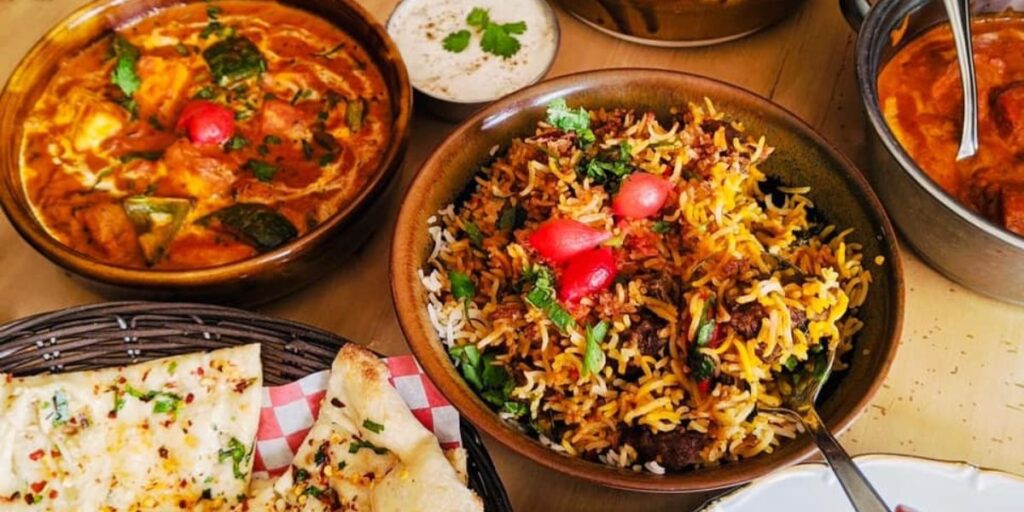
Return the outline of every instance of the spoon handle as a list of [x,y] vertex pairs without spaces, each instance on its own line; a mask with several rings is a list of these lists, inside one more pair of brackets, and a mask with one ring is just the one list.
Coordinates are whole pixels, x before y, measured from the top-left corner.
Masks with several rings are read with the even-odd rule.
[[951,25],[953,37],[956,49],[963,91],[963,123],[961,140],[957,156],[957,161],[974,156],[978,150],[978,105],[972,43],[971,38],[971,26],[969,6],[969,0],[943,0],[944,5]]
[[811,420],[804,422],[812,435],[818,447],[832,468],[850,501],[857,512],[890,512],[890,510],[863,474],[835,438],[824,425],[816,411],[812,408],[808,414]]

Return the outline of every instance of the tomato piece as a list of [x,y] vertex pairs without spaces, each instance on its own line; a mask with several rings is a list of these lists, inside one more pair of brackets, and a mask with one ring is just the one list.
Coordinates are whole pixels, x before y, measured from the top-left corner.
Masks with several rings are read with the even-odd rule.
[[707,395],[711,388],[711,379],[705,379],[698,382],[698,389],[701,395]]
[[221,145],[235,134],[234,113],[231,109],[213,102],[199,100],[195,100],[186,104],[176,124],[177,130],[184,130],[192,142],[197,145],[212,144]]
[[587,251],[579,254],[569,261],[560,278],[558,292],[561,299],[567,302],[575,302],[584,297],[608,287],[614,279],[617,273],[617,268],[611,248],[604,247]]
[[544,223],[533,233],[528,238],[529,245],[544,258],[553,263],[560,264],[583,252],[593,248],[612,237],[611,233],[593,228],[575,220],[567,219],[553,219]]
[[658,213],[664,205],[673,187],[668,180],[643,172],[638,172],[629,176],[623,181],[619,191],[613,200],[612,206],[615,214],[621,217],[638,219],[650,217]]

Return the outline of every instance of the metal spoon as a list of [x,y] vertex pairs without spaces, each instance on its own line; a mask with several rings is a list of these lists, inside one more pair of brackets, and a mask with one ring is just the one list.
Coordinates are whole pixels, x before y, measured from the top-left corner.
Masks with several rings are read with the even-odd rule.
[[974,64],[969,6],[969,0],[942,0],[952,29],[958,60],[964,99],[962,135],[956,159],[961,160],[972,157],[978,152],[978,105],[976,79]]
[[821,389],[829,376],[836,357],[834,348],[814,356],[806,363],[804,372],[778,374],[777,379],[783,392],[783,408],[766,408],[767,411],[785,414],[794,418],[805,426],[835,474],[854,509],[859,512],[890,512],[890,510],[863,474],[824,424],[813,405]]

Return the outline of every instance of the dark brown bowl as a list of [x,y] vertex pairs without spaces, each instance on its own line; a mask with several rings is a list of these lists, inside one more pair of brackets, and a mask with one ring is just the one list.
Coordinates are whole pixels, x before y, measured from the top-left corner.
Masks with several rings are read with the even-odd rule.
[[94,0],[68,16],[47,33],[22,60],[11,75],[0,97],[0,202],[11,223],[25,240],[46,257],[104,295],[126,298],[171,299],[195,299],[249,305],[268,301],[296,290],[333,266],[367,239],[383,216],[378,210],[384,207],[386,195],[399,169],[407,143],[412,105],[412,93],[405,67],[395,46],[381,25],[354,0],[282,0],[281,3],[308,11],[336,25],[362,44],[381,72],[390,95],[394,119],[391,140],[379,165],[362,190],[348,203],[313,231],[282,247],[246,260],[215,267],[190,270],[153,270],[119,267],[90,258],[68,247],[51,236],[33,214],[20,179],[19,157],[23,122],[60,61],[108,34],[114,28],[164,7],[198,0]]
[[715,44],[740,38],[758,31],[781,20],[798,8],[804,0],[741,0],[719,1],[697,0],[559,0],[561,5],[572,14],[592,27],[619,38],[646,45],[673,47],[699,46]]
[[[821,415],[833,432],[843,431],[864,409],[882,383],[895,354],[901,331],[904,300],[903,274],[895,234],[877,198],[850,162],[802,121],[780,107],[752,93],[724,83],[697,76],[661,70],[617,69],[570,75],[539,84],[509,96],[474,115],[451,134],[424,163],[403,200],[392,245],[391,272],[392,290],[400,324],[414,353],[438,387],[469,421],[518,453],[558,471],[612,487],[655,492],[703,491],[736,485],[802,460],[815,451],[809,438],[805,437],[786,443],[774,453],[739,462],[662,476],[619,469],[558,454],[500,419],[466,384],[441,344],[427,316],[426,293],[417,274],[429,255],[432,241],[427,232],[427,219],[461,192],[495,145],[507,146],[512,138],[531,134],[550,100],[564,96],[572,105],[650,109],[664,116],[673,107],[712,98],[717,109],[744,123],[751,134],[764,134],[776,151],[761,169],[789,184],[812,186],[809,196],[829,221],[839,226],[856,228],[851,238],[864,245],[865,259],[874,279],[860,315],[866,324],[856,343],[850,369],[837,375],[827,394],[819,403]],[[870,263],[877,255],[886,258],[882,266]]]

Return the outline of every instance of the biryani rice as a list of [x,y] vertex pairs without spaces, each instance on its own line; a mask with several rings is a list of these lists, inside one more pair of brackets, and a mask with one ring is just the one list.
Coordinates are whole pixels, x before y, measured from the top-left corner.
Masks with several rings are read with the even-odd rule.
[[[508,370],[516,382],[508,397],[527,406],[523,417],[504,411],[502,417],[536,433],[541,442],[555,450],[600,461],[612,466],[664,474],[667,462],[659,455],[643,457],[638,439],[669,439],[669,433],[686,433],[699,450],[690,465],[711,465],[771,452],[802,428],[787,416],[761,410],[782,404],[775,376],[789,363],[806,361],[811,353],[830,346],[847,353],[862,324],[855,313],[866,298],[872,275],[863,266],[862,248],[848,231],[812,222],[814,206],[807,186],[769,187],[759,166],[773,153],[764,137],[747,137],[708,101],[676,112],[662,125],[654,114],[617,109],[589,113],[597,140],[591,145],[580,144],[579,136],[540,122],[533,137],[515,140],[478,173],[466,200],[443,209],[428,220],[433,249],[420,275],[427,294],[428,317],[447,347],[473,345]],[[620,275],[608,290],[565,306],[577,321],[562,333],[544,311],[524,301],[520,280],[541,260],[525,240],[541,223],[553,218],[569,218],[612,233]],[[632,171],[666,177],[674,186],[673,200],[655,219],[623,221],[612,215],[612,187],[585,176],[584,162],[616,151],[627,159]],[[610,328],[600,347],[608,361],[596,375],[584,371],[585,327],[604,320]],[[686,360],[692,350],[706,355],[716,367],[709,388],[703,392]],[[710,305],[719,336],[714,346],[696,347],[694,342],[705,306]],[[449,276],[454,271],[468,275],[476,286],[471,300],[461,301],[454,296]],[[525,210],[525,222],[512,232],[497,228],[504,209],[512,205]],[[736,317],[743,308],[760,313],[754,336],[743,336]],[[638,331],[662,344],[656,353],[642,349]],[[476,229],[478,241],[467,234]]]

